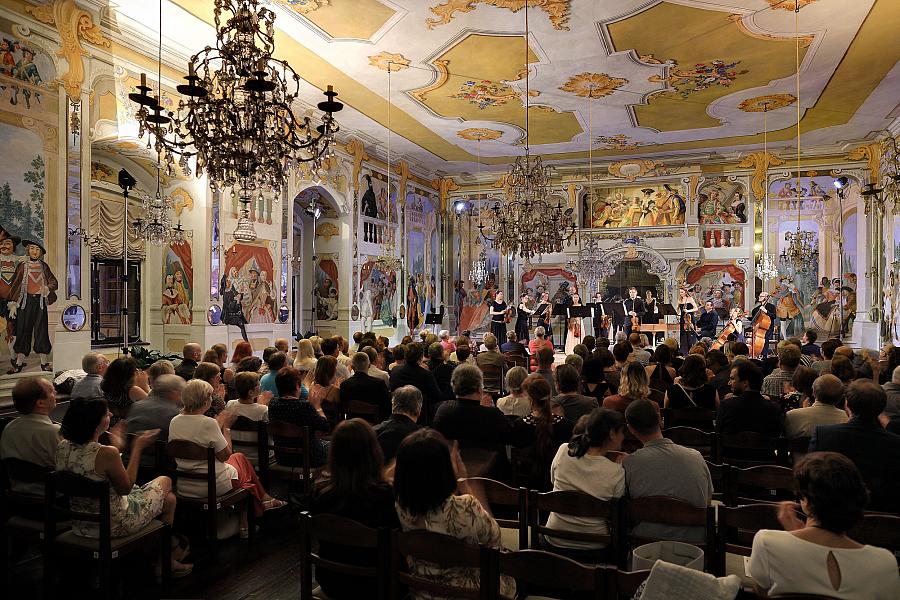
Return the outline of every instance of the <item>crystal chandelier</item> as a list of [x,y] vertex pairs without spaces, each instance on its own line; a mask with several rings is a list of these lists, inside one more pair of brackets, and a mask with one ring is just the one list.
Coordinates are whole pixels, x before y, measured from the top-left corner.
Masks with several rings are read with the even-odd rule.
[[602,250],[599,243],[599,238],[595,236],[582,237],[582,244],[575,259],[569,260],[566,265],[567,270],[575,274],[582,280],[586,282],[589,290],[593,290],[604,280],[613,274],[615,270],[615,264],[601,259]]
[[488,273],[486,251],[482,243],[482,248],[477,259],[473,261],[470,270],[470,280],[478,286],[482,286],[486,282]]
[[757,274],[762,280],[775,279],[778,275],[778,268],[773,254],[768,252],[760,254],[757,262],[756,269]]
[[172,240],[173,227],[170,214],[174,204],[168,195],[162,195],[158,185],[155,197],[146,196],[142,201],[142,215],[133,224],[136,235],[140,238],[158,247]]
[[242,195],[240,201],[242,206],[235,230],[233,234],[234,241],[244,242],[246,243],[255,241],[257,237],[253,221],[251,220],[249,208],[250,200],[247,196]]
[[[778,267],[775,255],[770,252],[761,252],[757,261],[756,271],[762,280],[775,279],[778,275]],[[771,102],[765,101],[762,104],[764,137],[763,142],[764,161],[768,161],[767,142],[767,112]],[[764,192],[763,219],[764,231],[768,221],[768,175],[766,174],[764,185]]]
[[507,197],[503,203],[498,202],[492,205],[494,238],[485,234],[486,226],[482,223],[479,228],[482,237],[492,242],[494,248],[506,255],[518,255],[524,259],[547,253],[560,252],[572,242],[576,229],[572,208],[564,208],[560,201],[554,206],[547,200],[551,177],[549,167],[544,167],[539,156],[531,158],[529,148],[529,117],[530,75],[528,49],[529,30],[528,23],[528,4],[525,8],[525,72],[526,82],[525,105],[525,155],[516,158],[505,178]]
[[391,75],[393,63],[389,61],[387,73],[388,99],[387,158],[387,215],[388,227],[387,240],[383,245],[382,254],[375,261],[376,266],[383,272],[400,271],[403,266],[403,261],[396,251],[395,234],[392,224],[392,215],[393,211],[390,200],[391,184],[391,103]]
[[312,162],[316,170],[333,155],[334,137],[339,128],[332,115],[343,108],[330,85],[325,93],[326,100],[317,105],[322,114],[320,125],[315,128],[308,117],[298,118],[291,107],[298,97],[300,77],[286,61],[274,58],[274,12],[259,6],[261,0],[215,0],[214,18],[217,37],[215,47],[208,46],[190,59],[186,83],[176,87],[182,97],[176,110],[164,110],[158,95],[150,97],[145,74],[141,74],[141,85],[128,97],[141,106],[135,115],[140,125],[139,137],[149,133],[148,148],[152,145],[164,161],[168,173],[174,173],[176,163],[185,174],[190,174],[189,159],[195,158],[197,175],[206,172],[212,188],[238,187],[245,193],[272,191],[278,197],[291,168],[298,162]]

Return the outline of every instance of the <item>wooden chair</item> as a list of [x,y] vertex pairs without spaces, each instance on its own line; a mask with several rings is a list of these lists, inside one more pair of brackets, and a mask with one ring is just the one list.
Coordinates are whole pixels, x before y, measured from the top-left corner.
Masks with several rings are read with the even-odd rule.
[[513,367],[518,366],[528,369],[528,357],[520,354],[505,352],[504,355],[506,362],[506,368],[507,370]]
[[794,464],[804,455],[808,452],[809,443],[811,438],[809,437],[800,437],[796,438],[791,438],[787,439],[787,451],[790,458],[790,464]]
[[726,464],[719,464],[711,462],[708,459],[706,462],[711,478],[713,486],[713,499],[719,501],[724,502],[727,495],[730,489],[730,473],[731,467]]
[[[516,530],[518,537],[518,549],[523,550],[528,547],[528,518],[527,505],[528,491],[524,488],[514,488],[492,479],[480,477],[470,477],[464,480],[471,485],[480,485],[497,522],[502,529]],[[515,514],[515,518],[506,518],[511,516]]]
[[477,366],[482,371],[484,383],[484,391],[495,397],[495,400],[503,394],[504,374],[504,370],[501,366],[486,364],[482,364]]
[[[346,576],[350,576],[371,579],[375,591],[367,597],[383,600],[390,598],[390,531],[386,528],[370,528],[350,519],[328,514],[313,516],[304,511],[300,516],[300,531],[301,549],[300,558],[301,600],[309,600],[326,597],[313,590],[313,566]],[[365,566],[339,561],[334,557],[323,558],[319,552],[314,552],[313,548],[322,542],[362,550],[370,550],[378,556],[377,565]]]
[[349,401],[343,411],[345,419],[361,418],[373,425],[377,425],[381,422],[378,406],[374,404],[360,400],[356,399]]
[[896,555],[900,552],[900,515],[870,512],[865,514],[862,521],[848,533],[849,537],[859,542],[888,549]]
[[717,412],[699,408],[667,408],[663,410],[664,423],[666,428],[677,426],[686,426],[710,432],[714,430],[714,424]]
[[[604,599],[604,569],[597,565],[586,565],[553,553],[536,550],[523,550],[515,552],[502,552],[499,556],[499,574],[513,577],[516,581],[516,598],[526,598],[533,587],[535,592],[543,596],[548,590],[563,592],[567,595],[573,592],[582,592],[577,597],[598,600]],[[495,578],[498,588],[493,592],[500,598],[507,599],[499,593],[499,578]]]
[[792,469],[785,467],[773,465],[759,465],[759,466],[744,468],[732,467],[729,474],[729,488],[725,503],[732,507],[742,504],[764,502],[777,502],[783,500],[789,500],[794,498],[794,478]]
[[[718,445],[719,455],[714,458],[715,462],[725,462],[734,466],[745,467],[769,464],[776,464],[776,452],[778,448],[778,439],[755,432],[747,431],[725,434],[719,434],[719,441]],[[742,451],[756,452],[761,458],[746,458],[746,454],[742,455]],[[771,458],[762,458],[762,455],[771,455]]]
[[[581,491],[558,491],[541,493],[531,490],[529,496],[528,507],[532,549],[541,549],[541,535],[562,539],[605,545],[610,562],[615,561],[619,546],[619,499],[602,500]],[[607,520],[607,533],[603,534],[578,531],[564,531],[550,528],[542,523],[542,514],[551,512],[583,518],[601,518]]]
[[[178,499],[177,511],[198,511],[204,514],[207,538],[210,543],[213,554],[217,551],[218,541],[217,528],[219,511],[242,504],[247,514],[249,535],[251,540],[254,534],[254,508],[253,499],[248,490],[240,488],[227,491],[223,494],[217,494],[216,463],[215,451],[212,445],[204,447],[199,444],[185,440],[169,440],[166,445],[166,456],[176,460],[206,461],[206,472],[185,471],[177,466],[168,471],[173,480],[173,488]],[[180,479],[205,482],[207,493],[201,498],[186,496],[178,492],[178,483]]]
[[[715,564],[714,558],[716,537],[715,520],[715,510],[713,506],[697,507],[676,498],[663,496],[649,496],[642,498],[625,500],[622,511],[623,521],[621,527],[624,535],[631,543],[631,548],[659,540],[635,535],[631,533],[633,525],[643,522],[674,526],[682,526],[701,527],[705,528],[704,542],[688,542],[704,549],[706,570]],[[620,547],[624,550],[620,558],[621,564],[626,564],[628,545],[623,543]]]
[[614,567],[603,567],[607,600],[630,600],[635,594],[638,588],[649,576],[651,570],[644,570],[628,572],[620,570]]
[[660,409],[663,407],[665,399],[666,390],[662,390],[650,387],[649,399],[656,403]]
[[[392,534],[391,598],[401,598],[401,587],[438,596],[469,600],[491,600],[496,574],[497,551],[468,544],[457,538],[443,534],[419,530],[404,532],[394,530]],[[478,589],[463,588],[444,583],[438,579],[427,578],[417,574],[414,568],[408,568],[410,559],[413,563],[420,561],[445,569],[450,568],[464,568],[478,571],[480,584]]]
[[[269,428],[273,441],[269,448],[275,452],[276,462],[269,464],[269,477],[290,481],[290,486],[297,482],[301,483],[301,491],[306,497],[312,493],[314,480],[320,469],[313,469],[310,464],[310,432],[308,427],[280,421],[270,421]],[[293,465],[284,465],[277,462],[279,456],[284,457],[294,457],[299,464]]]
[[255,467],[263,484],[268,487],[269,448],[268,425],[263,421],[254,421],[246,417],[241,416],[236,419],[229,429],[233,431],[251,433],[256,435],[256,439],[252,441],[243,441],[232,438],[232,448],[234,452],[242,452],[246,454],[246,450],[252,449],[257,458]]
[[692,427],[682,426],[668,427],[662,431],[663,436],[670,439],[675,443],[680,445],[698,450],[705,459],[709,459],[716,455],[718,451],[717,444],[717,435],[713,432],[708,432]]
[[[169,525],[155,519],[137,533],[122,538],[112,538],[110,499],[110,485],[108,481],[94,481],[69,472],[54,472],[47,477],[45,504],[45,558],[44,581],[46,596],[50,598],[55,597],[56,567],[75,558],[86,559],[97,563],[100,586],[100,598],[113,598],[113,585],[114,561],[132,553],[145,550],[149,545],[158,545],[164,590],[168,588],[171,577],[171,535]],[[98,538],[83,537],[69,531],[56,535],[56,523],[67,520],[72,520],[97,524],[99,532]],[[70,498],[94,499],[100,508],[98,514],[58,505],[57,494]]]
[[742,556],[750,556],[753,538],[757,531],[761,529],[768,529],[781,530],[782,527],[777,517],[777,505],[763,503],[759,504],[748,504],[736,507],[720,506],[718,510],[718,521],[716,562],[713,571],[717,576],[724,576],[726,572],[726,563],[727,553],[736,554]]

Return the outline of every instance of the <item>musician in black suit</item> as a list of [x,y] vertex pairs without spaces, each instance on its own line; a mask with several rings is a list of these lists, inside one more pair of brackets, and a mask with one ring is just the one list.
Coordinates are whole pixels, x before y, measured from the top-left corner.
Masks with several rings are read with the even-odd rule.
[[[559,289],[555,295],[553,300],[554,308],[557,306],[562,306],[566,308],[570,307],[572,304],[572,298],[568,290],[569,285],[568,282],[560,283]],[[562,338],[561,343],[563,347],[565,346],[568,330],[568,316],[563,316]],[[563,311],[563,315],[567,315],[567,312]]]
[[632,321],[631,317],[637,317],[640,325],[641,319],[646,312],[646,308],[643,299],[639,298],[636,287],[630,287],[628,291],[629,296],[624,300],[624,304],[626,316],[624,327],[626,336],[630,336],[632,329]]
[[592,322],[594,335],[595,339],[609,338],[609,330],[608,326],[604,326],[604,318],[607,316],[603,307],[602,292],[597,292],[594,297],[594,313]]
[[770,296],[768,292],[764,291],[760,293],[758,302],[751,312],[751,326],[756,326],[757,318],[760,313],[766,314],[772,321],[772,323],[765,333],[765,344],[760,357],[764,361],[768,354],[770,342],[774,328],[774,322],[776,315],[776,309],[775,305],[769,302]]
[[702,313],[698,318],[696,324],[701,338],[706,337],[712,339],[716,338],[716,330],[719,318],[712,301],[707,301],[704,306]]

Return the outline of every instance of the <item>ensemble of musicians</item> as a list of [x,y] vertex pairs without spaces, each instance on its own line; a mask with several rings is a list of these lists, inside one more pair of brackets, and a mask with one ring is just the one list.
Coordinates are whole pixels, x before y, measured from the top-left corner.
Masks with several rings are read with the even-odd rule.
[[598,291],[591,302],[584,303],[577,292],[570,292],[565,285],[552,297],[545,291],[536,303],[529,294],[523,292],[516,307],[506,303],[503,291],[497,291],[493,299],[489,301],[490,331],[500,340],[506,340],[507,326],[515,318],[515,331],[518,341],[527,342],[536,332],[567,353],[587,335],[593,335],[595,339],[615,340],[620,331],[627,337],[634,331],[649,332],[648,338],[654,346],[665,337],[665,327],[652,327],[666,322],[665,315],[678,316],[677,330],[682,351],[686,353],[697,341],[706,338],[724,343],[728,338],[748,342],[752,339],[763,357],[767,355],[774,330],[773,323],[776,313],[776,309],[767,292],[762,292],[747,319],[740,308],[734,307],[726,315],[710,301],[701,304],[691,294],[690,288],[680,287],[676,303],[672,305],[661,303],[653,295],[653,290],[647,289],[641,298],[636,287],[627,288],[627,297],[605,296]]

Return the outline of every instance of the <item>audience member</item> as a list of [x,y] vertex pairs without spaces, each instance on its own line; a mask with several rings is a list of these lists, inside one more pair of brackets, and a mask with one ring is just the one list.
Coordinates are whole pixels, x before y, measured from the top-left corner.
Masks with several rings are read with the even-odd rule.
[[708,352],[706,358],[706,367],[714,376],[709,380],[709,384],[715,388],[720,398],[721,399],[731,392],[728,381],[730,377],[730,370],[728,360],[724,352],[716,349]]
[[[56,392],[51,382],[42,378],[30,376],[18,380],[12,390],[12,400],[18,416],[3,429],[0,439],[0,459],[16,458],[43,467],[54,468],[57,447],[59,443],[59,424],[53,422],[50,416],[57,405]],[[33,483],[12,481],[11,486],[14,491],[44,497],[44,485],[40,483]]]
[[299,371],[303,379],[306,379],[308,374],[310,378],[315,369],[316,359],[313,345],[311,339],[300,339],[298,343],[296,355],[292,366]]
[[520,484],[531,489],[546,491],[550,489],[550,464],[560,444],[568,442],[572,436],[573,422],[565,417],[551,412],[551,397],[549,384],[540,376],[533,374],[526,378],[523,387],[530,401],[530,411],[527,416],[518,418],[512,424],[511,443],[520,449],[517,456],[517,473]]
[[534,357],[533,362],[530,368],[532,372],[536,371],[539,367],[536,358],[538,353],[541,348],[546,348],[549,350],[552,358],[554,349],[552,342],[546,338],[546,329],[542,326],[537,326],[534,331],[534,338],[529,341],[528,349],[531,356]]
[[891,344],[885,344],[882,350],[882,354],[879,358],[880,366],[880,371],[879,384],[885,384],[891,382],[893,374],[897,367],[900,366],[900,348]]
[[617,394],[609,396],[603,399],[602,407],[612,409],[624,414],[628,405],[637,400],[649,398],[650,390],[647,375],[645,369],[640,363],[633,362],[627,364],[623,370]]
[[364,346],[361,351],[365,353],[369,358],[370,365],[367,371],[368,374],[373,377],[383,381],[386,387],[389,386],[389,373],[379,368],[376,364],[379,358],[377,350],[372,346]]
[[497,402],[497,408],[507,416],[516,417],[525,417],[531,412],[530,400],[524,391],[522,386],[528,374],[527,370],[523,367],[517,366],[508,370],[505,377],[506,389],[510,392],[509,395],[499,398]]
[[551,393],[555,396],[557,392],[555,382],[554,374],[552,369],[554,361],[554,351],[551,347],[543,346],[537,349],[536,357],[537,368],[534,373],[541,376],[547,381],[551,388]]
[[259,374],[260,371],[263,365],[263,360],[258,357],[251,355],[240,360],[235,369],[235,374],[242,372],[251,372]]
[[339,416],[343,406],[340,395],[340,387],[336,382],[337,361],[331,356],[323,356],[317,363],[312,382],[308,389],[308,401],[321,407],[330,420],[335,423],[340,420]]
[[475,365],[461,364],[454,370],[451,382],[455,396],[453,400],[444,401],[438,408],[434,418],[434,428],[448,439],[464,441],[466,445],[493,449],[504,444],[509,440],[511,431],[510,423],[499,409],[490,404],[490,400],[485,401],[482,372]]
[[189,343],[184,345],[182,355],[182,361],[176,369],[176,374],[187,381],[191,380],[202,355],[202,349],[200,345],[196,343]]
[[[405,364],[406,360],[406,346],[401,344],[394,347],[392,352],[394,359],[388,370],[389,374],[395,369]],[[468,350],[468,347],[465,348]]]
[[600,359],[593,355],[584,362],[581,371],[581,393],[596,400],[599,406],[603,399],[608,394],[609,386],[604,377],[602,363]]
[[581,355],[577,354],[571,354],[566,357],[563,364],[569,366],[573,367],[580,376],[581,371],[583,367],[584,360]]
[[562,410],[566,419],[573,423],[583,416],[600,407],[597,398],[583,395],[579,392],[581,381],[578,371],[570,365],[560,365],[555,372],[558,394],[553,397],[552,402],[553,407]]
[[[268,404],[272,399],[272,393],[261,390],[260,378],[256,373],[248,372],[243,372],[235,374],[235,386],[237,398],[228,402],[225,409],[239,417],[244,417],[255,422],[268,422]],[[233,441],[244,442],[258,442],[257,432],[232,430],[231,436]],[[258,463],[259,453],[257,448],[246,446],[247,449],[242,452],[254,466]]]
[[633,348],[629,342],[625,341],[620,341],[613,346],[612,353],[615,360],[615,366],[621,373],[627,364],[634,361],[633,354]]
[[[809,597],[885,600],[900,598],[900,583],[895,556],[888,550],[860,544],[847,535],[862,518],[867,502],[866,486],[857,468],[846,457],[834,452],[815,452],[806,456],[795,466],[794,477],[799,502],[782,502],[778,510],[778,518],[785,531],[761,529],[754,536],[747,572],[752,578],[757,592],[768,597],[797,594]],[[799,515],[801,511],[807,517],[804,522]]]
[[331,356],[335,358],[337,362],[336,369],[336,376],[340,382],[350,377],[350,366],[340,359],[341,353],[340,338],[330,338],[322,341],[320,346],[322,351],[323,356]]
[[844,387],[838,378],[830,374],[824,374],[815,379],[812,385],[812,404],[806,407],[794,409],[787,412],[784,423],[784,433],[787,438],[811,437],[817,426],[847,423],[848,419],[846,412],[835,406],[843,399]]
[[82,359],[82,370],[86,371],[86,376],[75,383],[70,393],[71,399],[82,398],[92,398],[102,396],[101,384],[105,373],[109,365],[109,361],[106,356],[98,352],[88,352]]
[[900,365],[892,370],[892,377],[890,382],[886,383],[882,386],[886,394],[886,406],[883,412],[891,419],[900,417]]
[[164,359],[160,359],[151,364],[146,370],[149,385],[152,391],[156,379],[160,376],[166,374],[175,375],[175,368],[169,360]]
[[365,352],[358,352],[353,355],[351,364],[353,368],[353,375],[341,383],[339,389],[339,398],[341,409],[346,410],[350,402],[354,400],[374,405],[378,408],[378,421],[385,420],[390,414],[390,396],[388,390],[383,381],[368,374],[369,358]]
[[479,367],[488,366],[493,366],[501,369],[505,368],[505,358],[502,353],[498,351],[497,339],[492,333],[484,333],[483,342],[486,350],[478,353],[476,357],[476,363]]
[[641,334],[634,332],[629,335],[628,340],[632,347],[632,357],[643,366],[649,365],[651,358],[651,353],[645,349],[645,348],[641,343]]
[[[285,367],[276,374],[276,384],[279,396],[269,402],[269,421],[282,421],[302,427],[309,427],[310,465],[316,467],[324,465],[327,457],[327,442],[313,435],[315,431],[329,432],[330,425],[321,406],[307,400],[308,393],[301,380],[301,372],[294,368]],[[291,453],[280,453],[276,451],[275,457],[278,464],[286,466],[302,466],[298,456]],[[283,446],[292,446],[296,444],[295,440],[273,436],[276,443]]]
[[508,354],[520,356],[526,356],[527,352],[526,348],[523,344],[519,342],[516,334],[513,330],[507,333],[507,341],[501,345],[500,349],[504,354]]
[[127,355],[116,359],[109,364],[101,384],[101,390],[113,415],[112,420],[113,425],[126,417],[132,404],[146,398],[149,391],[149,385],[146,373],[139,369],[135,360]]
[[225,409],[226,401],[226,388],[221,378],[221,372],[218,366],[213,363],[209,363],[201,362],[195,370],[193,379],[198,379],[209,383],[213,390],[213,395],[210,406],[207,412],[206,416],[214,418]]
[[811,357],[815,360],[821,358],[821,348],[815,343],[818,337],[817,333],[813,329],[809,329],[804,332],[802,340],[801,351],[803,354]]
[[154,386],[147,398],[132,405],[127,415],[127,425],[129,433],[138,434],[148,430],[156,429],[160,430],[160,437],[164,439],[168,437],[169,426],[172,419],[181,411],[182,397],[182,392],[186,382],[179,376],[172,374],[165,374],[157,377]]
[[845,386],[850,384],[854,380],[856,379],[856,370],[853,366],[851,359],[844,355],[836,352],[831,361],[829,372],[839,378]]
[[849,385],[846,391],[846,407],[850,418],[848,423],[816,426],[809,444],[809,452],[822,451],[840,452],[852,460],[861,473],[871,494],[870,510],[898,512],[900,493],[900,462],[894,459],[900,455],[900,436],[885,431],[878,420],[886,405],[886,396],[882,387],[869,380],[858,380]]
[[241,360],[245,358],[253,355],[253,349],[251,344],[247,341],[241,341],[236,344],[231,359],[230,366],[235,372]]
[[812,404],[812,386],[817,377],[816,373],[811,367],[800,365],[795,370],[790,383],[785,386],[786,393],[781,396],[780,401],[782,412],[786,412],[795,409]]
[[450,383],[455,364],[445,361],[444,357],[447,351],[437,342],[430,345],[428,350],[429,352],[428,369],[434,376],[438,387],[441,393],[440,397],[441,401],[453,398],[452,387]]
[[694,354],[686,357],[681,369],[680,376],[676,378],[674,384],[668,388],[664,397],[663,405],[667,408],[679,409],[686,408],[697,408],[715,411],[720,400],[716,389],[709,383],[705,360],[702,356]]
[[822,360],[815,362],[812,367],[819,374],[830,372],[832,360],[835,352],[842,344],[838,339],[829,339],[821,344],[821,352]]
[[778,368],[774,369],[771,373],[764,378],[761,392],[772,400],[777,401],[780,397],[786,393],[785,385],[790,384],[793,378],[794,372],[800,363],[801,354],[800,349],[792,345],[783,341],[778,344],[777,350],[778,358]]
[[676,375],[675,369],[671,366],[672,360],[672,350],[665,344],[659,344],[654,351],[653,360],[653,364],[648,364],[645,368],[648,378],[649,387],[664,392],[674,383]]
[[268,372],[261,377],[259,383],[262,391],[269,392],[273,397],[277,397],[277,388],[275,384],[275,377],[278,372],[288,364],[288,357],[286,353],[280,351],[271,354],[267,362],[268,368]]
[[[653,496],[664,496],[676,498],[699,508],[709,506],[713,491],[712,480],[705,460],[698,451],[675,444],[672,440],[663,437],[660,429],[661,419],[658,405],[650,400],[639,400],[630,404],[625,412],[625,420],[629,430],[644,446],[623,459],[628,496],[635,499]],[[705,540],[705,528],[700,527],[668,525],[642,521],[636,525],[631,534],[642,538],[699,542]]]
[[721,433],[735,433],[748,431],[755,432],[772,437],[779,437],[781,430],[781,413],[779,405],[765,398],[760,392],[763,379],[761,369],[749,361],[739,361],[732,367],[730,380],[733,396],[722,400],[719,404],[716,421],[716,432]]
[[456,344],[450,339],[450,335],[448,330],[441,330],[439,334],[440,343],[442,347],[447,353],[453,353],[456,349]]
[[390,417],[375,427],[377,438],[384,455],[384,460],[390,462],[395,458],[398,447],[406,436],[422,427],[418,422],[421,413],[423,401],[422,393],[412,385],[407,385],[399,388],[392,393],[392,413]]
[[586,359],[590,354],[587,347],[583,343],[579,343],[574,345],[572,349],[572,354],[568,356],[577,356],[582,359],[582,361]]

